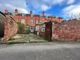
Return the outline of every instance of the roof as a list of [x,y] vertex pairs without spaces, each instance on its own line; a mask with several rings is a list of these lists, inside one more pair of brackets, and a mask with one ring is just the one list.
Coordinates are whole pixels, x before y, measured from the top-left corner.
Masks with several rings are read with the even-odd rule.
[[30,16],[30,14],[25,14],[25,16]]
[[35,16],[40,17],[40,15],[32,15]]

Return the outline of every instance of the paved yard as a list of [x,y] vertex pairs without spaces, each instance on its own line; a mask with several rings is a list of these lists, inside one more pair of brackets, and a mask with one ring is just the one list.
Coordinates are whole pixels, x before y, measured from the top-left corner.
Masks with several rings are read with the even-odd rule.
[[28,42],[47,42],[47,41],[43,39],[43,38],[38,36],[34,34],[18,34],[9,41],[7,42],[25,42],[23,43]]

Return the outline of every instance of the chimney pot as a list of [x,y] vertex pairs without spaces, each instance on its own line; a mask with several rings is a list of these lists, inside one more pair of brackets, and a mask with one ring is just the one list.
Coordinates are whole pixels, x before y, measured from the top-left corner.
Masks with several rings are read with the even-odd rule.
[[32,11],[30,11],[30,15],[32,16]]
[[43,10],[42,15],[42,16],[46,16],[44,14],[45,12]]

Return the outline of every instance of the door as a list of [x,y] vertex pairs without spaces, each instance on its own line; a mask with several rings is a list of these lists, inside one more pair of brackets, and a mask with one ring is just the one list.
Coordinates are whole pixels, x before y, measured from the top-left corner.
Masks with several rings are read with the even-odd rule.
[[49,41],[53,41],[51,40],[52,36],[52,22],[50,21],[51,22],[46,22],[45,25],[45,39]]

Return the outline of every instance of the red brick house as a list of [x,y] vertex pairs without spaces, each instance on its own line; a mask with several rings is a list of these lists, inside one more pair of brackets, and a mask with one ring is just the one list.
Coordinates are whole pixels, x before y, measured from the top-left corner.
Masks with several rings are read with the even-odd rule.
[[[37,28],[37,31],[40,31],[41,27],[40,29],[40,24],[43,23],[50,21],[54,23],[55,22],[60,23],[64,20],[60,17],[48,16],[48,17],[43,13],[45,12],[42,12],[42,16],[34,14],[36,15],[34,15],[33,16],[32,11],[30,11],[30,14],[24,14],[24,16],[21,12],[21,15],[16,8],[14,13],[16,14],[14,15],[12,15],[15,21],[16,19],[16,22],[20,22],[25,24],[25,26],[29,26],[31,30],[32,28],[35,32]],[[24,21],[23,22],[23,20],[24,20]]]
[[[14,35],[14,34],[12,30],[16,31],[15,33],[17,33],[17,26],[16,26],[16,22],[20,22],[26,25],[25,26],[29,26],[30,27],[30,30],[34,30],[30,32],[36,32],[39,35],[40,32],[41,31],[41,25],[39,25],[46,22],[51,21],[51,22],[57,22],[57,23],[61,23],[63,20],[61,17],[57,17],[57,18],[52,16],[48,16],[48,19],[46,15],[44,15],[44,12],[42,13],[42,16],[41,15],[37,15],[36,14],[34,15],[32,14],[32,11],[30,11],[30,14],[22,14],[22,13],[19,13],[17,9],[15,9],[15,11],[14,11],[14,15],[12,13],[8,12],[8,10],[5,10],[4,14],[7,15],[7,17],[11,21],[11,20],[14,20],[12,21],[14,24],[13,24],[13,28],[10,28],[11,26],[9,22],[8,24],[6,23],[7,25],[4,27],[9,29],[5,29],[6,33],[5,33],[5,39],[7,39],[8,40],[11,36]],[[11,16],[12,18],[8,17]],[[15,20],[15,21],[14,21]],[[14,22],[15,22],[15,23]],[[7,35],[6,35],[7,34]]]

